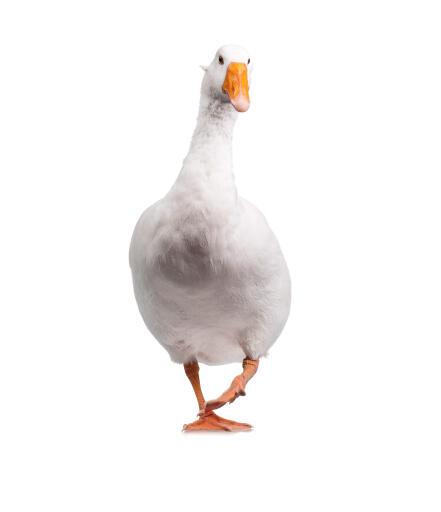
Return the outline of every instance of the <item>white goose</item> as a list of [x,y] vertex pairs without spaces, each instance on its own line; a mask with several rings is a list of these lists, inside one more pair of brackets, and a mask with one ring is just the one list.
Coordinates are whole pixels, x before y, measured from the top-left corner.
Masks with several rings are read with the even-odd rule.
[[[250,57],[246,49],[228,44],[220,48],[209,66],[204,69],[199,113],[190,148],[176,181],[167,195],[144,211],[135,228],[130,246],[130,259],[136,300],[146,326],[175,362],[182,363],[195,392],[200,411],[198,420],[185,426],[183,430],[242,430],[252,428],[249,424],[225,420],[212,411],[244,394],[246,384],[257,370],[259,358],[265,355],[281,333],[289,313],[290,303],[290,279],[288,270],[277,240],[260,211],[237,194],[232,169],[232,135],[238,112],[244,112],[249,108],[248,75],[251,69]],[[206,402],[200,387],[198,361],[210,365],[243,361],[243,372],[234,379],[230,387],[217,399]]]

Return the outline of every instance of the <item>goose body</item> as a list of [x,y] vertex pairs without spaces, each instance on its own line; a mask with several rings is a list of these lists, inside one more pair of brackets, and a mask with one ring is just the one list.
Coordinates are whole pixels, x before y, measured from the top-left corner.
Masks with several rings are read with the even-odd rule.
[[[136,299],[146,326],[175,362],[187,364],[196,360],[213,366],[247,359],[257,360],[266,353],[279,336],[287,319],[290,305],[290,281],[288,269],[277,240],[260,211],[237,194],[232,167],[232,137],[234,124],[238,115],[233,102],[213,91],[213,77],[207,70],[202,84],[199,116],[188,154],[176,181],[166,196],[151,206],[143,213],[134,230],[130,250],[130,262]],[[221,52],[225,61],[246,62],[247,54],[241,47],[221,47],[213,63]]]

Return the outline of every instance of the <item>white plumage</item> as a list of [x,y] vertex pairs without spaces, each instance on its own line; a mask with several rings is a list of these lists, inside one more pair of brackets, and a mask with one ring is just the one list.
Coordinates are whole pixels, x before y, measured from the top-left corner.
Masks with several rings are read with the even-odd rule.
[[[208,364],[220,364],[242,361],[245,357],[257,359],[266,354],[281,332],[288,316],[290,304],[290,280],[288,270],[277,240],[263,216],[255,206],[238,196],[232,170],[232,137],[234,124],[238,115],[229,98],[222,90],[226,67],[232,62],[246,63],[250,73],[249,54],[242,48],[230,45],[220,48],[210,66],[206,68],[202,84],[199,115],[189,151],[176,181],[167,195],[145,211],[135,227],[130,248],[130,258],[135,294],[139,309],[147,327],[175,361],[181,363],[199,361]],[[224,62],[219,64],[220,54]]]

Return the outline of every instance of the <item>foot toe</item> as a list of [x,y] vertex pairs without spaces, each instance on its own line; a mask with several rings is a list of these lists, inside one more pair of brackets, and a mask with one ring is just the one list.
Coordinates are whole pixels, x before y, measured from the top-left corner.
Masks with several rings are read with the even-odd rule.
[[183,431],[225,431],[227,432],[244,431],[252,429],[252,425],[233,421],[221,417],[212,412],[209,412],[194,422],[189,424],[184,424]]

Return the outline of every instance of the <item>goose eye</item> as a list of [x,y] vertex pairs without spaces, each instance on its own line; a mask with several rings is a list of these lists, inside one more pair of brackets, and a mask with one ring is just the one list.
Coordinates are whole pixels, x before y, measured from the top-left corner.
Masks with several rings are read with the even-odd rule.
[[219,60],[218,58],[220,64],[222,65],[224,64],[224,60],[222,56],[219,56]]
[[250,63],[250,57],[248,60],[248,66]]

